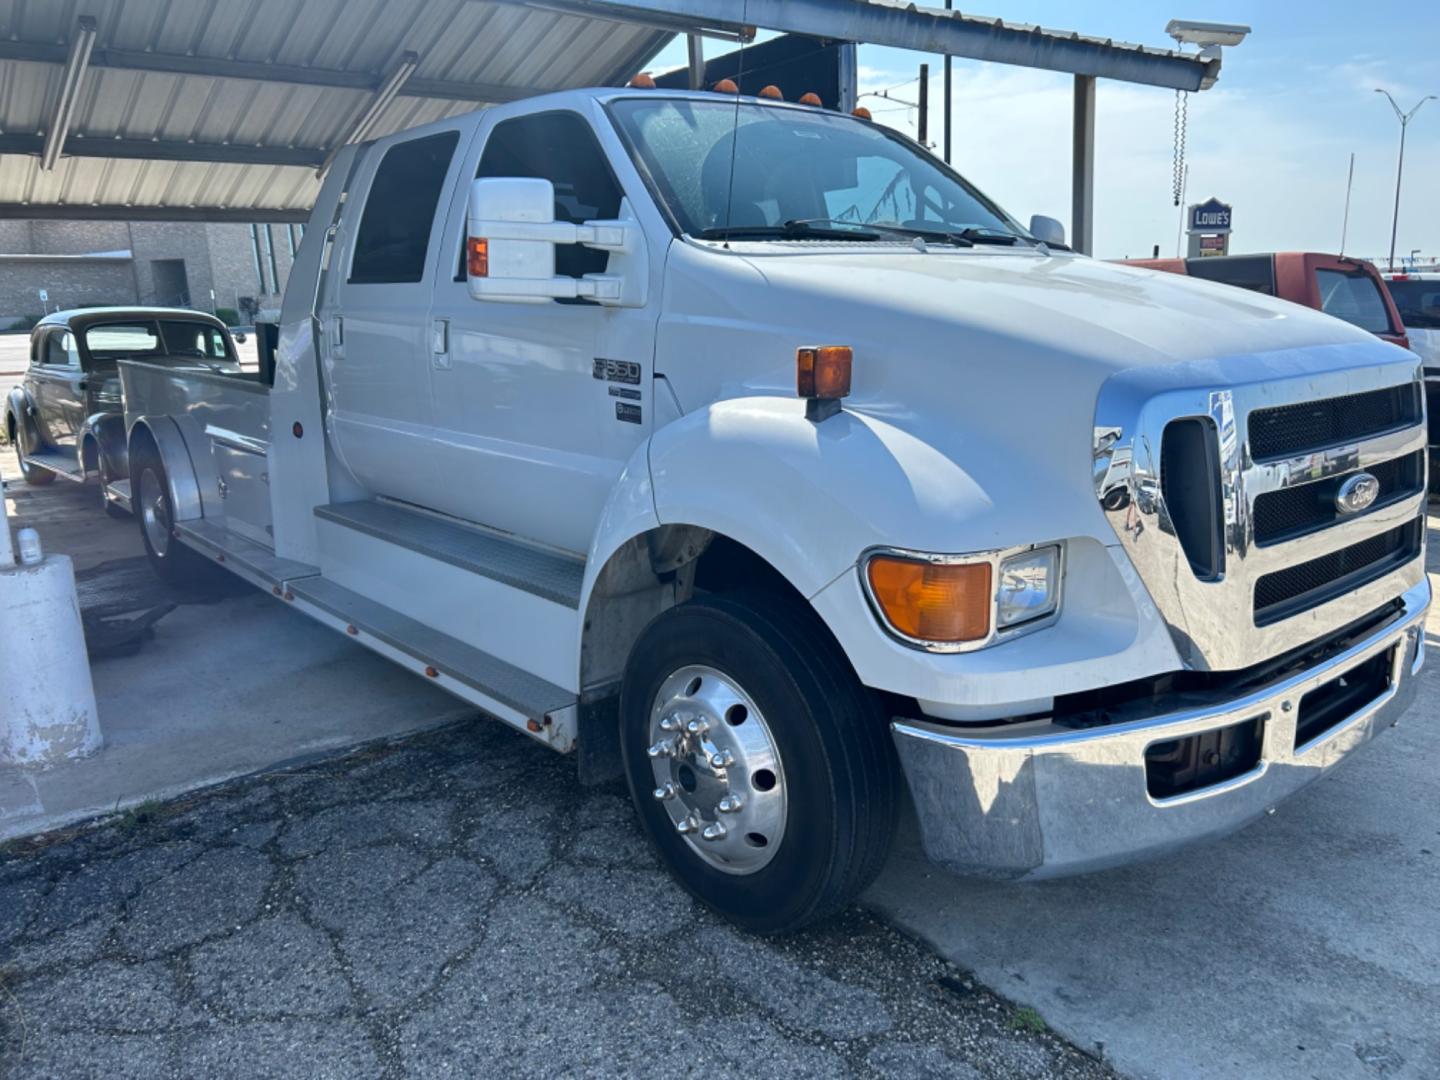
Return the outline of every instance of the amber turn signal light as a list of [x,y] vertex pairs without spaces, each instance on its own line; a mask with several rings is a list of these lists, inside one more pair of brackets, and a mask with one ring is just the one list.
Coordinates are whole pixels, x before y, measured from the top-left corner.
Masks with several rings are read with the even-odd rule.
[[852,350],[849,346],[815,346],[797,348],[797,392],[800,397],[810,399],[839,399],[848,396],[851,388]]
[[946,564],[877,554],[868,561],[866,572],[871,594],[892,629],[908,639],[939,644],[955,644],[984,640],[989,634],[992,602],[991,567],[987,562]]
[[473,277],[488,277],[488,240],[484,238],[470,237],[467,244],[467,262],[468,274]]

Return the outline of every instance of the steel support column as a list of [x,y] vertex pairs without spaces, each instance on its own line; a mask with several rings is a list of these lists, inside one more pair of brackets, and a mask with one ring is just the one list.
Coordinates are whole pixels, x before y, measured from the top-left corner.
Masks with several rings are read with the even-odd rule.
[[1096,78],[1088,75],[1075,75],[1074,82],[1072,149],[1072,176],[1071,245],[1076,251],[1093,255],[1093,241]]
[[689,67],[689,89],[698,90],[704,89],[705,77],[705,66],[703,40],[699,34],[690,34],[687,38],[688,61]]

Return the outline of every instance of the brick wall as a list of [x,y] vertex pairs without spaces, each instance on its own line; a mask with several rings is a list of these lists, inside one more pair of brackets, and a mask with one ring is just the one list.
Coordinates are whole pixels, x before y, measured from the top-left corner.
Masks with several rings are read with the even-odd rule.
[[0,330],[9,327],[15,320],[42,314],[38,290],[44,287],[48,293],[48,307],[52,310],[91,305],[126,304],[136,303],[134,270],[129,260],[84,261],[61,259],[8,259],[0,254]]

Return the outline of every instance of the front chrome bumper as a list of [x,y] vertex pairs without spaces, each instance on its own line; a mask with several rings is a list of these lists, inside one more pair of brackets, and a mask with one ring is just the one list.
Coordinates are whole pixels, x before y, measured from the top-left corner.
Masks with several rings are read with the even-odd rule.
[[[1326,772],[1383,729],[1393,726],[1414,699],[1424,655],[1424,617],[1430,601],[1429,581],[1423,580],[1403,595],[1404,608],[1397,619],[1318,666],[1240,697],[1112,726],[1079,730],[1047,724],[1023,725],[979,733],[924,722],[896,721],[893,735],[917,809],[925,851],[933,862],[961,874],[1012,879],[1033,879],[1085,872],[1157,855],[1194,840],[1221,835],[1245,825]],[[1238,777],[1168,799],[1152,799],[1147,789],[1145,751],[1151,745],[1265,717],[1259,764]],[[1394,655],[1389,687],[1360,709],[1304,745],[1295,747],[1297,710],[1302,696],[1391,648]]]

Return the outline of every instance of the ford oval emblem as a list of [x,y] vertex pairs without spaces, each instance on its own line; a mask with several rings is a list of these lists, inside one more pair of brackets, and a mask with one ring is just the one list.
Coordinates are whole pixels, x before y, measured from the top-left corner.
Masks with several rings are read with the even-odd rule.
[[1340,487],[1335,497],[1335,504],[1338,511],[1344,515],[1359,513],[1369,508],[1376,500],[1380,491],[1380,484],[1377,478],[1367,472],[1360,472],[1349,477]]

